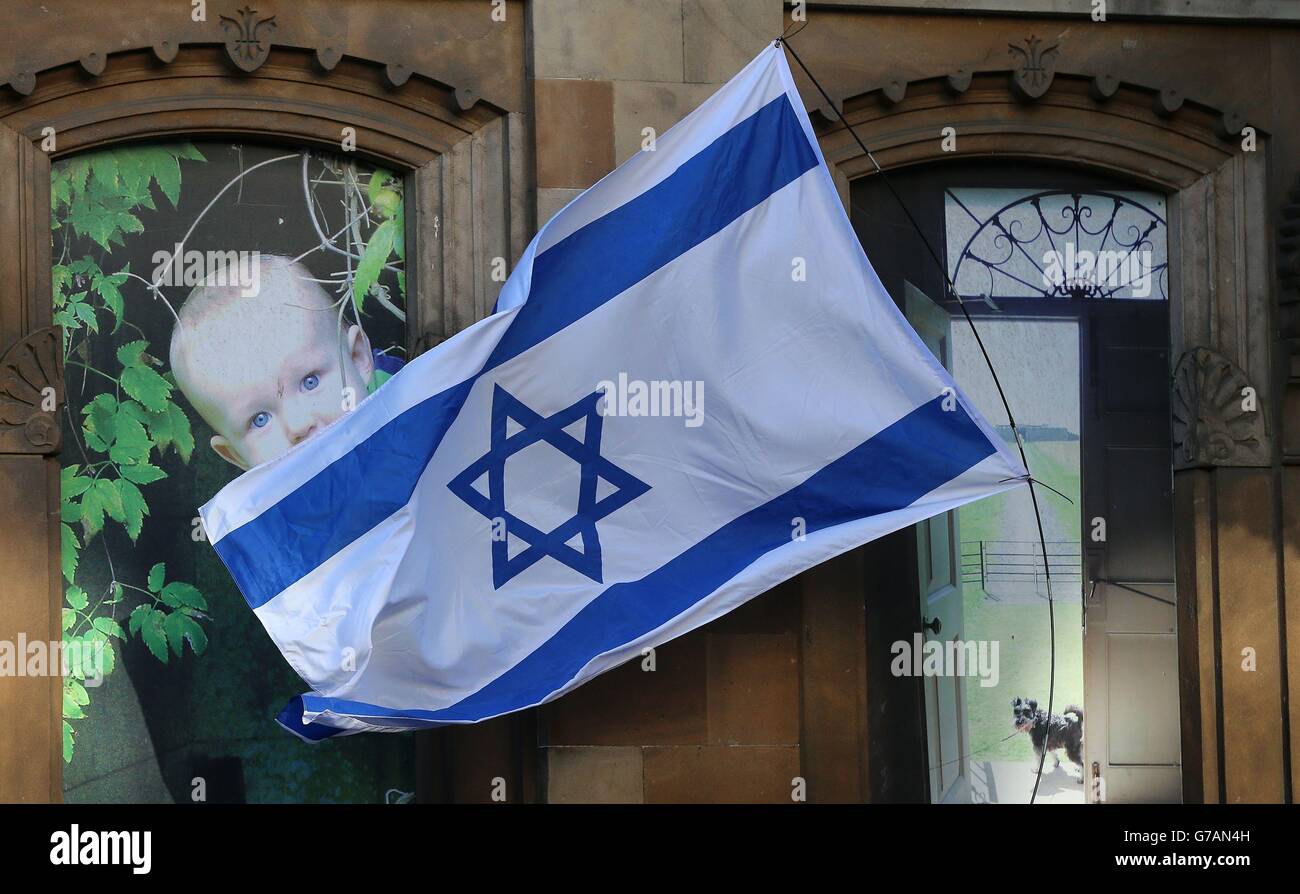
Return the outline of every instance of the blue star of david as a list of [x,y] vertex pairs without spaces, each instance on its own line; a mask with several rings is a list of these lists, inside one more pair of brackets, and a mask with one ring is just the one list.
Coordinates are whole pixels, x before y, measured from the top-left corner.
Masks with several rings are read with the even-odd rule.
[[[596,391],[550,417],[542,417],[498,385],[494,386],[491,416],[490,449],[447,484],[450,490],[470,507],[490,520],[504,519],[506,537],[493,537],[491,548],[494,589],[500,587],[547,555],[598,583],[602,582],[601,547],[596,523],[648,491],[650,486],[600,455],[603,418],[597,409],[603,393]],[[578,501],[574,515],[554,529],[545,533],[507,511],[505,495],[505,462],[511,456],[540,441],[544,441],[580,465],[581,473]],[[585,433],[582,441],[563,430],[585,417]],[[509,555],[509,534],[529,545],[512,559]],[[596,499],[598,480],[603,479],[615,489],[600,499]],[[487,496],[471,486],[487,473]],[[523,428],[507,437],[508,423],[512,419]],[[582,551],[567,543],[580,535]]]

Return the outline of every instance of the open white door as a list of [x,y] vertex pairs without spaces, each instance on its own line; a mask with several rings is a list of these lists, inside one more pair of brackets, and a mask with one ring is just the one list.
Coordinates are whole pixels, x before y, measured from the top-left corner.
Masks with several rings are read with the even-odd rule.
[[[951,511],[916,524],[920,614],[923,639],[949,641],[963,638],[963,612],[957,511]],[[924,685],[930,798],[933,803],[969,800],[966,696],[964,679],[952,675],[925,676]],[[944,367],[951,369],[951,319],[948,313],[908,281],[905,286],[905,313],[908,320]]]

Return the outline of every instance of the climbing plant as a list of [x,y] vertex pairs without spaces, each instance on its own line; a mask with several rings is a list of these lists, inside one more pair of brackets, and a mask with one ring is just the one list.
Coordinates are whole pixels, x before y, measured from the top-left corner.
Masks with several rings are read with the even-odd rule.
[[[127,309],[136,302],[162,302],[176,316],[159,285],[112,257],[128,238],[144,232],[141,210],[155,210],[164,198],[174,210],[180,202],[183,160],[206,162],[204,155],[189,142],[117,149],[78,156],[55,166],[51,178],[54,322],[61,327],[67,380],[80,380],[76,399],[63,409],[73,462],[63,466],[61,480],[62,571],[65,583],[62,623],[64,644],[75,654],[101,655],[98,667],[71,662],[63,686],[63,751],[65,763],[73,759],[78,723],[89,716],[93,688],[86,681],[113,673],[119,644],[136,637],[162,665],[183,657],[186,645],[198,655],[207,648],[208,601],[194,584],[169,578],[165,562],[154,562],[144,580],[128,580],[118,574],[105,535],[106,528],[118,525],[134,545],[150,513],[150,486],[169,477],[161,460],[170,453],[188,465],[195,448],[194,434],[174,380]],[[300,154],[272,161],[302,160],[304,200],[320,242],[304,254],[324,249],[346,258],[345,268],[326,281],[336,291],[340,317],[349,309],[359,323],[369,300],[404,321],[404,208],[401,180],[386,170],[359,171],[356,163]],[[343,225],[331,233],[325,208],[336,203],[318,194],[320,187],[340,188]],[[81,558],[97,542],[103,550],[107,572],[90,577]],[[123,339],[105,363],[97,338]],[[398,296],[394,301],[381,277],[386,270],[395,272]],[[254,169],[249,167],[219,191],[193,224],[237,181]],[[318,162],[314,178],[307,173],[310,160]]]
[[78,576],[82,554],[110,523],[119,525],[135,543],[149,514],[147,487],[167,477],[158,460],[170,450],[188,463],[195,441],[186,412],[172,399],[176,385],[143,336],[119,345],[109,366],[93,365],[89,337],[117,333],[124,326],[143,334],[127,317],[123,289],[132,278],[151,285],[126,265],[113,269],[112,250],[125,244],[126,236],[143,232],[139,209],[155,209],[155,188],[174,208],[180,200],[182,159],[205,160],[190,143],[96,152],[55,166],[50,184],[56,261],[52,270],[54,322],[62,328],[67,378],[93,376],[95,393],[78,408],[64,407],[80,460],[61,470],[62,573],[66,584],[62,619],[63,641],[75,654],[100,656],[97,667],[73,661],[63,684],[63,755],[70,763],[75,747],[75,722],[86,717],[91,698],[85,680],[110,675],[116,664],[115,641],[137,636],[162,664],[182,654],[185,642],[197,654],[206,649],[206,599],[191,583],[167,579],[164,563],[154,564],[145,581],[119,580],[105,543],[109,577],[92,583]]

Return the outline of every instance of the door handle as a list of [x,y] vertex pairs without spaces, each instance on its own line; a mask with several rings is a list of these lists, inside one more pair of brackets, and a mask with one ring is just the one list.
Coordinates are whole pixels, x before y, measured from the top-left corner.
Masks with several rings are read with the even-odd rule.
[[930,630],[933,635],[937,636],[941,633],[942,627],[940,619],[937,617],[931,619],[927,619],[923,617],[922,630]]

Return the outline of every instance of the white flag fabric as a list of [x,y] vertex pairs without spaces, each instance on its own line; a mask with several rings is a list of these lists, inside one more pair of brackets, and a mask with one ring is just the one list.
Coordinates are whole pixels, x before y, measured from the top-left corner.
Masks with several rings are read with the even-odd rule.
[[505,284],[495,313],[413,361],[351,412],[305,443],[234,480],[200,511],[208,536],[274,642],[313,691],[292,701],[277,719],[303,739],[474,722],[547,702],[633,657],[713,620],[797,573],[891,531],[1023,483],[1025,470],[907,324],[870,267],[846,216],[779,45],[772,45],[688,117],[565,207],[542,228]]

